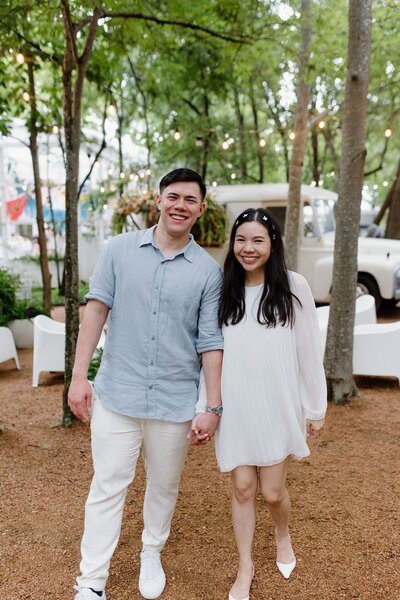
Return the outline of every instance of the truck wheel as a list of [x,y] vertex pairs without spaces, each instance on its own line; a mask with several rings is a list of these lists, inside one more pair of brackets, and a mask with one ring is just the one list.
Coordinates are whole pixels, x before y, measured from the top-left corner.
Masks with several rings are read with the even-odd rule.
[[374,278],[367,274],[358,274],[357,285],[357,296],[361,295],[366,294],[372,295],[375,299],[376,310],[378,311],[382,303],[382,298],[380,293],[379,288]]

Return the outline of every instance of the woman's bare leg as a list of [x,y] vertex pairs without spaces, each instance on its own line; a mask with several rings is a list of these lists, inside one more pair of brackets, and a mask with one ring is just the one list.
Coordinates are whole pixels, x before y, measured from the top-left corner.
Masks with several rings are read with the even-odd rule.
[[230,594],[235,600],[242,600],[248,597],[254,570],[251,553],[255,526],[255,501],[258,483],[257,467],[253,466],[239,466],[231,472],[232,482],[232,519],[236,543],[239,555],[239,568],[237,578],[231,589]]
[[286,564],[293,562],[295,558],[291,543],[289,532],[290,499],[286,486],[286,478],[288,466],[290,458],[289,457],[281,463],[268,467],[260,467],[260,481],[261,491],[268,505],[269,510],[275,524],[275,530],[277,550],[277,561]]

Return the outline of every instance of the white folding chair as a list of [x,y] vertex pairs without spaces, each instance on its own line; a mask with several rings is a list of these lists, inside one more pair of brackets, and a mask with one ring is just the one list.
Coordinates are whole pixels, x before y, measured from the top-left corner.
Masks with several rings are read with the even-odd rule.
[[6,361],[14,358],[15,364],[17,369],[20,369],[20,366],[17,352],[12,332],[8,327],[0,327],[0,362]]

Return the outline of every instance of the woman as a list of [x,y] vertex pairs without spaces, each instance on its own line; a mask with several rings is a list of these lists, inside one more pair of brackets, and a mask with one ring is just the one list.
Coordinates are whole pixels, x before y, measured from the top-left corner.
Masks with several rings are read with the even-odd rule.
[[286,486],[286,477],[290,457],[302,458],[310,455],[305,436],[316,436],[323,428],[326,409],[326,387],[318,325],[314,302],[308,285],[301,275],[288,271],[285,264],[283,243],[278,224],[269,212],[261,208],[247,210],[240,214],[232,229],[229,248],[224,267],[224,280],[218,316],[224,333],[224,351],[222,381],[223,412],[216,441],[217,460],[222,471],[231,473],[233,491],[232,504],[233,527],[240,560],[237,578],[229,593],[229,600],[248,600],[254,569],[251,553],[255,522],[255,502],[258,481],[275,525],[277,568],[287,580],[297,564],[288,529],[290,501]]

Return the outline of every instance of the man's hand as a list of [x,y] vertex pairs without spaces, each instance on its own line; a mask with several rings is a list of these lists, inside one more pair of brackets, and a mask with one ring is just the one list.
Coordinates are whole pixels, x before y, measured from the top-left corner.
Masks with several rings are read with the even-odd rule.
[[325,423],[325,419],[317,420],[306,419],[306,425],[307,435],[308,437],[313,438],[317,437],[320,435],[324,428]]
[[71,410],[76,417],[85,422],[90,418],[91,407],[93,390],[91,385],[87,379],[79,379],[73,378],[68,393],[68,404]]
[[217,415],[209,413],[198,413],[194,418],[192,422],[191,428],[187,436],[190,441],[190,445],[203,445],[210,441],[214,436],[219,424],[219,418]]

